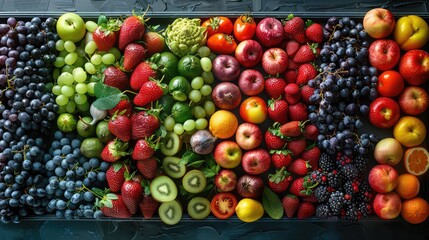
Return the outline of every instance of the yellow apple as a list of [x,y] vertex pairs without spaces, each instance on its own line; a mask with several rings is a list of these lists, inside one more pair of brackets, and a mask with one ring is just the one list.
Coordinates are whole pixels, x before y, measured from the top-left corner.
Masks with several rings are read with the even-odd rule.
[[418,118],[411,116],[405,116],[400,118],[393,128],[393,132],[394,138],[400,142],[403,146],[408,147],[412,147],[420,145],[424,140],[426,136],[426,128],[424,123]]
[[407,15],[409,16],[404,16],[398,19],[395,26],[393,33],[395,40],[401,48],[401,49],[406,51],[414,49],[418,49],[423,47],[429,39],[429,27],[424,19],[416,15]]

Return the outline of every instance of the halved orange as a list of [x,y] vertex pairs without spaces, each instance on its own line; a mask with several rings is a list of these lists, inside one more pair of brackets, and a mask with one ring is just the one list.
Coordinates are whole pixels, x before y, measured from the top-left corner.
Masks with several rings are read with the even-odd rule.
[[413,147],[406,150],[404,156],[404,164],[407,171],[407,172],[417,176],[423,175],[429,168],[429,153],[425,148],[421,147]]

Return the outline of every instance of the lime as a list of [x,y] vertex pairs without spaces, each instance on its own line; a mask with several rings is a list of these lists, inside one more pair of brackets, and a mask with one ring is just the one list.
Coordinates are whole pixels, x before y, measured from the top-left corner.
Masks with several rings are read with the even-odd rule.
[[171,115],[174,119],[176,123],[184,123],[186,120],[191,119],[192,119],[193,116],[192,109],[187,103],[183,102],[177,102],[172,106]]
[[94,158],[92,157],[99,158],[104,147],[103,143],[97,138],[93,138],[87,138],[83,140],[81,145],[80,150],[82,155],[88,158]]
[[202,72],[202,68],[200,63],[200,59],[196,56],[192,55],[186,55],[179,60],[178,67],[178,71],[180,75],[185,77],[189,79],[193,79],[195,77],[200,76]]
[[187,79],[185,77],[181,76],[176,76],[170,80],[168,87],[169,91],[175,100],[181,101],[185,101],[187,99],[187,95],[190,93],[191,89],[191,85]]
[[61,130],[63,132],[71,132],[75,130],[77,125],[77,120],[75,116],[69,113],[63,113],[61,114],[60,114],[57,120],[57,125],[60,131]]
[[91,137],[95,136],[96,130],[96,126],[95,126],[88,124],[92,121],[92,117],[87,116],[82,118],[78,121],[76,129],[77,129],[77,133],[81,136],[85,138]]
[[154,63],[158,66],[158,69],[165,77],[168,80],[172,79],[175,76],[179,75],[178,72],[178,59],[173,53],[169,52],[162,52],[158,61]]
[[96,127],[96,135],[101,142],[105,144],[114,139],[114,137],[111,133],[108,128],[108,121],[104,120],[98,123]]

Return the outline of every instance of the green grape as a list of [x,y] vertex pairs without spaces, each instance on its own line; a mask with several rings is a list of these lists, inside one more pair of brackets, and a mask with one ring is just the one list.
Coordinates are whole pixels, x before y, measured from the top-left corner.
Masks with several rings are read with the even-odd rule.
[[91,41],[87,43],[84,50],[86,54],[87,53],[89,55],[91,55],[96,51],[97,47],[96,43],[93,41]]
[[193,90],[194,89],[199,90],[204,84],[204,79],[202,77],[198,76],[194,78],[193,78],[191,82],[191,86]]
[[197,52],[200,57],[208,57],[210,55],[211,51],[209,47],[205,46],[201,46],[197,51]]
[[75,52],[76,50],[76,46],[74,42],[69,40],[67,40],[67,42],[66,40],[64,44],[64,48],[67,52],[72,53],[70,52]]
[[57,41],[56,44],[56,50],[60,52],[64,50],[64,40],[61,39]]
[[196,125],[196,129],[198,130],[202,130],[207,128],[208,124],[208,122],[206,118],[199,118],[195,121]]
[[66,105],[66,111],[69,113],[74,113],[76,109],[76,105],[74,101],[69,101]]
[[64,72],[72,73],[73,71],[76,67],[73,65],[64,65],[62,69],[63,73]]
[[110,53],[107,53],[103,55],[102,58],[102,63],[104,63],[106,65],[110,65],[114,63],[115,61],[116,60],[114,55]]
[[183,124],[183,129],[188,132],[189,131],[191,131],[195,129],[196,125],[195,120],[191,119],[186,120]]
[[180,135],[184,133],[184,129],[182,124],[180,123],[175,123],[173,130],[175,134],[176,133],[178,135]]
[[96,83],[97,82],[91,82],[87,84],[87,92],[90,96],[94,96],[94,87]]
[[100,65],[102,62],[102,56],[99,54],[95,54],[93,55],[92,55],[90,60],[92,64],[96,65]]
[[79,58],[80,57],[86,57],[86,55],[85,51],[83,47],[80,46],[76,48],[76,52]]
[[207,85],[203,85],[201,89],[200,90],[200,91],[203,96],[207,96],[211,95],[212,91],[212,87],[210,85],[206,84]]
[[211,116],[215,111],[216,110],[215,107],[214,103],[211,101],[209,100],[204,103],[204,108],[206,112],[207,116]]
[[206,115],[205,109],[201,106],[197,105],[193,107],[193,114],[195,118],[204,118]]
[[86,71],[87,72],[92,75],[96,73],[96,69],[94,65],[90,62],[86,62],[84,66],[84,67]]
[[213,61],[217,56],[215,53],[211,52],[208,57],[209,59]]
[[[73,71],[74,81],[76,81],[78,83],[82,83],[86,81],[87,77],[87,75],[85,71],[81,68],[77,68]],[[78,70],[79,69],[81,70]]]
[[173,131],[175,125],[175,121],[173,117],[169,116],[165,118],[164,121],[164,127],[165,127],[167,131]]
[[74,88],[70,86],[65,85],[61,87],[61,91],[62,95],[63,95],[67,97],[69,97],[73,96],[74,92],[75,94]]
[[87,102],[87,96],[84,94],[76,94],[74,98],[74,100],[76,103],[77,104],[85,104],[83,103]]
[[53,71],[53,77],[56,81],[61,73],[60,69],[59,68],[55,68]]
[[75,87],[75,91],[79,94],[84,94],[86,93],[88,89],[87,84],[83,83],[77,83]]
[[64,106],[69,102],[69,98],[63,95],[58,95],[55,100],[56,100],[56,103],[60,106]]
[[70,53],[64,58],[64,62],[69,65],[73,65],[76,61],[78,57],[77,53],[76,52],[72,52]]
[[85,26],[88,31],[92,33],[93,32],[97,29],[98,25],[96,22],[92,21],[88,20],[90,21],[86,21]]
[[188,96],[190,100],[196,103],[200,101],[202,99],[202,95],[200,91],[198,90],[193,89],[189,94],[189,96]]
[[194,127],[194,129],[190,131],[185,131],[186,134],[190,136],[196,132],[197,131]]
[[67,113],[66,105],[62,105],[61,107],[60,104],[57,112],[58,114]]
[[64,58],[66,57],[64,56],[66,56],[70,53],[64,50],[60,52],[58,56]]
[[82,104],[76,104],[76,108],[79,110],[77,111],[84,112],[88,111],[90,107],[89,102],[86,102]]
[[53,85],[52,92],[54,95],[60,95],[61,93],[61,86],[59,85],[55,85],[54,87]]
[[78,57],[76,61],[73,65],[76,67],[83,67],[85,62],[84,58],[82,57]]
[[203,57],[200,59],[200,63],[202,68],[205,72],[207,72],[211,71],[212,67],[212,61],[207,57]]
[[118,48],[114,47],[112,47],[108,52],[114,55],[115,59],[118,60],[122,57],[122,55]]
[[60,68],[64,66],[65,65],[64,58],[62,57],[58,57],[60,56],[56,57],[56,59],[54,63],[54,65],[56,68]]
[[201,76],[204,80],[205,83],[210,84],[214,82],[214,76],[212,72],[210,70],[209,72],[203,71],[201,75]]
[[64,72],[58,77],[62,79],[62,81],[63,85],[67,85],[71,86],[73,83],[74,82],[74,78],[72,74],[68,72]]
[[54,85],[52,82],[47,82],[45,85],[45,89],[49,91],[52,91],[52,89]]

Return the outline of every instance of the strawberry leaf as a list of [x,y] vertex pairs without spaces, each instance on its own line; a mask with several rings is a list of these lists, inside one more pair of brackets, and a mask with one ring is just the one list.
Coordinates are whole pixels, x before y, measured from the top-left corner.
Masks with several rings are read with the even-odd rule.
[[118,104],[121,99],[123,95],[123,93],[117,88],[105,85],[105,84],[100,83],[96,83],[94,86],[94,91],[97,98],[93,103],[95,107],[99,109],[100,110],[109,110],[113,108]]
[[274,219],[281,219],[283,215],[284,209],[281,201],[277,194],[276,194],[267,187],[265,187],[263,193],[262,203],[265,210],[270,217]]
[[309,19],[305,22],[306,27],[308,27],[312,25],[313,23],[313,21]]
[[103,205],[108,208],[112,208],[113,206],[113,204],[111,200],[109,199],[104,200],[102,201],[102,205]]
[[99,25],[106,24],[108,21],[106,16],[102,14],[102,16],[101,14],[98,18],[97,24]]
[[118,196],[117,195],[112,193],[108,193],[107,195],[106,193],[106,198],[110,200],[117,200],[118,198]]
[[113,163],[113,168],[115,172],[117,172],[122,168],[123,164],[120,162],[117,162]]
[[95,195],[99,196],[103,196],[104,195],[104,191],[102,190],[97,188],[93,188],[92,191],[93,191]]

